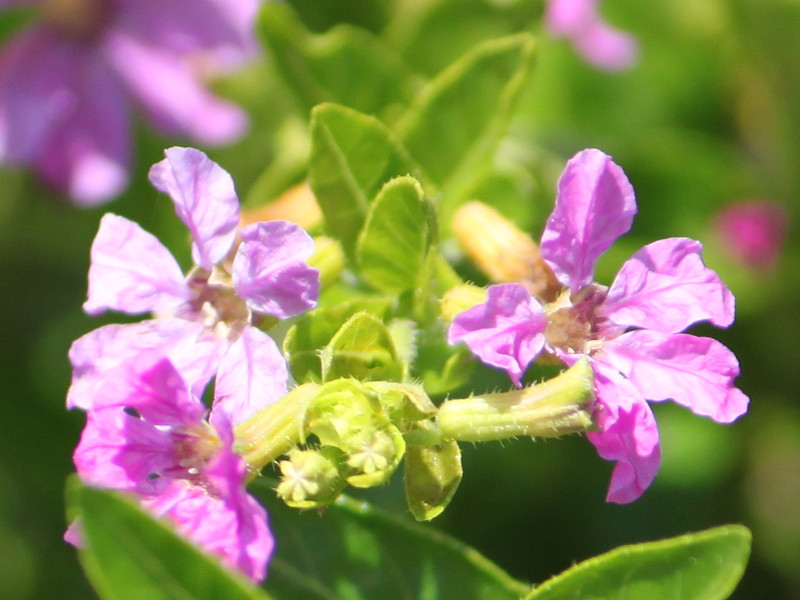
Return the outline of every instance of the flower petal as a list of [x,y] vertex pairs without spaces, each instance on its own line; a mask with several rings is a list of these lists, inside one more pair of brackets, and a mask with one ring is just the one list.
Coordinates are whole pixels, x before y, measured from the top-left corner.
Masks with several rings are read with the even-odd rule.
[[242,242],[233,261],[233,280],[237,295],[245,299],[252,310],[282,318],[292,317],[314,307],[319,293],[319,273],[304,262],[313,253],[313,240],[300,226],[286,221],[270,221],[251,224],[241,230]]
[[659,401],[670,399],[690,409],[696,414],[709,417],[720,423],[730,423],[746,412],[749,400],[732,382],[739,374],[738,362],[731,351],[714,339],[683,334],[666,334],[644,330],[637,330],[625,334],[605,344],[606,360],[622,373],[648,400]]
[[190,385],[193,395],[200,397],[206,384],[216,372],[221,351],[227,344],[206,330],[201,324],[179,319],[164,318],[129,324],[114,324],[101,327],[86,334],[74,342],[69,352],[70,362],[73,368],[71,385],[67,395],[67,408],[92,409],[97,387],[107,375],[108,371],[116,368],[119,364],[144,351],[153,350],[167,357]]
[[702,246],[699,242],[686,238],[667,238],[647,245],[637,252],[622,267],[609,290],[604,304],[599,307],[598,313],[618,325],[633,326],[668,333],[676,333],[699,321],[708,320],[717,326],[728,327],[734,320],[734,297],[716,273],[704,265],[701,255]]
[[191,426],[202,422],[206,409],[202,402],[191,394],[186,383],[170,361],[157,351],[144,351],[126,360],[113,369],[109,370],[97,387],[91,410],[98,411],[112,407],[133,409],[147,422],[156,426]]
[[170,195],[179,218],[186,224],[193,237],[192,254],[194,262],[207,271],[223,260],[233,245],[239,220],[239,203],[231,176],[216,163],[210,160],[203,152],[190,148],[173,147],[165,151],[166,158],[152,167],[149,174],[150,181],[159,190]]
[[90,485],[137,492],[143,494],[157,493],[165,484],[163,479],[149,477],[154,473],[160,473],[174,463],[174,442],[167,431],[161,430],[153,425],[128,414],[121,408],[114,407],[90,412],[79,443],[72,458],[81,480]]
[[230,347],[221,359],[215,385],[215,396],[210,421],[216,425],[221,415],[234,424],[240,423],[286,394],[288,374],[284,357],[273,340],[265,333],[253,327],[248,327]]
[[189,298],[190,292],[179,266],[168,250],[152,235],[145,231],[137,224],[122,217],[108,213],[101,220],[98,232],[92,244],[88,296],[83,308],[88,313],[94,315],[110,309],[134,314],[151,311],[155,312],[179,306]]
[[185,480],[171,479],[170,486],[155,498],[143,502],[144,506],[158,517],[165,517],[172,521],[181,533],[208,551],[222,558],[225,564],[242,572],[256,582],[262,581],[266,574],[266,565],[274,547],[274,540],[268,527],[266,511],[258,502],[244,491],[243,481],[245,469],[243,461],[228,450],[218,454],[204,470],[205,480],[201,486]]
[[199,76],[193,72],[189,63],[173,52],[149,47],[145,40],[134,39],[121,31],[109,32],[105,39],[105,52],[134,98],[142,104],[149,119],[157,128],[167,134],[188,136],[204,145],[212,145],[228,143],[240,137],[247,127],[247,115],[233,104],[214,96],[201,85]]
[[639,498],[652,482],[660,466],[659,434],[654,417],[648,405],[635,388],[618,374],[601,363],[593,361],[598,407],[597,421],[601,432],[587,432],[587,437],[596,448],[602,458],[617,463],[613,471],[606,500],[615,503],[629,503]]
[[593,281],[595,263],[600,255],[607,250],[616,239],[630,229],[636,209],[634,191],[623,170],[607,155],[597,149],[587,149],[576,154],[568,163],[558,183],[558,192],[554,209],[547,222],[541,241],[541,256],[554,272],[559,281],[575,293]]
[[516,386],[521,387],[521,378],[527,368],[544,348],[547,319],[540,305],[521,284],[500,284],[487,287],[487,301],[458,314],[453,320],[448,333],[448,343],[455,344],[462,342],[484,363],[505,370]]

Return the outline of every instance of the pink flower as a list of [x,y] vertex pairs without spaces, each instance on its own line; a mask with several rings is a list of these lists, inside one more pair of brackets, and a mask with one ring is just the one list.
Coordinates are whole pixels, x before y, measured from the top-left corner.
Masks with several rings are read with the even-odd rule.
[[612,71],[625,70],[633,67],[638,57],[638,48],[635,40],[629,35],[609,25],[598,15],[597,0],[548,0],[545,17],[547,26],[553,35],[569,39],[577,52],[588,62],[602,69]]
[[[261,314],[285,319],[314,307],[319,288],[319,273],[304,262],[313,251],[313,239],[297,225],[285,221],[258,222],[240,230],[241,243],[236,247],[239,204],[230,175],[196,149],[174,148],[166,150],[166,159],[152,167],[149,177],[155,186],[171,196],[177,213],[193,235],[192,253],[196,266],[185,279],[173,256],[157,239],[126,218],[105,214],[92,246],[88,296],[83,308],[91,315],[110,309],[133,314],[152,311],[158,318],[138,324],[105,326],[78,339],[69,352],[74,376],[67,400],[68,407],[86,408],[98,382],[103,380],[106,372],[141,350],[157,349],[177,366],[196,394],[216,375],[217,414],[250,416],[267,400],[272,401],[286,393],[286,364],[273,339],[252,324]],[[231,263],[227,257],[236,249]]]
[[747,410],[748,398],[732,384],[739,373],[738,361],[728,349],[715,340],[681,333],[696,322],[707,320],[720,327],[728,327],[734,319],[734,297],[717,275],[702,263],[700,243],[686,238],[667,238],[645,246],[624,263],[609,289],[593,281],[596,261],[618,237],[629,231],[636,209],[633,188],[621,168],[599,150],[583,150],[569,161],[559,182],[556,202],[541,239],[541,255],[563,287],[556,301],[541,307],[519,283],[490,286],[487,302],[455,316],[449,335],[450,343],[465,342],[478,357],[491,365],[506,369],[515,384],[534,359],[538,336],[544,336],[543,351],[569,365],[587,357],[595,372],[598,408],[596,418],[600,431],[586,434],[604,458],[617,462],[606,499],[624,504],[638,498],[653,480],[660,463],[658,431],[648,402],[670,399],[720,423],[730,423]]
[[152,124],[165,134],[187,136],[204,144],[228,143],[242,134],[247,118],[239,108],[210,94],[201,82],[200,63],[226,69],[255,54],[256,44],[251,30],[260,0],[2,0],[0,9],[17,4],[33,4],[39,9],[39,23],[15,35],[0,51],[0,163],[32,165],[45,181],[64,190],[80,205],[95,205],[111,199],[126,187],[130,162],[130,105],[138,105]]
[[[246,464],[232,449],[233,437],[232,424],[248,416],[235,410],[218,412],[225,400],[219,397],[208,422],[204,419],[206,407],[191,391],[170,361],[152,352],[143,352],[111,369],[87,400],[87,422],[74,455],[74,462],[80,478],[89,485],[125,491],[134,494],[147,510],[172,522],[180,533],[256,581],[263,580],[274,543],[263,507],[244,490]],[[67,533],[68,541],[80,544],[80,533],[74,524]]]
[[775,266],[779,258],[788,228],[788,215],[786,210],[780,203],[767,201],[736,202],[717,213],[714,223],[714,228],[726,251],[739,263],[754,269],[769,268]]

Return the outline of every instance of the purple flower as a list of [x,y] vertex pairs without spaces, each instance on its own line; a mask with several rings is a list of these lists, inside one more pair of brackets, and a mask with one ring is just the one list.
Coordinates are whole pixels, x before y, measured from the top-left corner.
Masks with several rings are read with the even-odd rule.
[[633,67],[638,57],[638,49],[636,41],[629,35],[609,25],[598,15],[597,0],[548,0],[545,17],[547,26],[553,35],[569,39],[577,52],[588,62],[602,69],[613,71],[624,70]]
[[260,0],[2,0],[0,10],[16,4],[36,5],[40,22],[16,35],[0,50],[0,163],[32,165],[45,181],[64,190],[80,205],[95,205],[111,199],[125,187],[130,166],[130,105],[136,104],[154,126],[166,134],[187,136],[204,144],[226,143],[240,136],[246,125],[246,115],[237,107],[210,94],[202,84],[202,71],[232,67],[255,54],[256,44],[251,30]]
[[[104,215],[92,246],[88,296],[83,308],[91,315],[110,309],[133,314],[153,311],[158,318],[143,323],[105,326],[78,339],[69,352],[74,376],[67,400],[68,407],[86,408],[96,386],[107,371],[134,354],[147,349],[158,349],[180,370],[196,394],[216,374],[216,414],[251,416],[268,399],[273,400],[286,393],[286,364],[273,339],[252,324],[261,314],[285,319],[314,307],[319,288],[318,272],[304,262],[313,251],[313,239],[297,225],[285,221],[258,222],[240,230],[241,243],[236,247],[239,204],[230,175],[196,149],[174,148],[166,150],[166,159],[152,167],[149,177],[154,185],[171,196],[177,213],[193,235],[192,254],[196,265],[185,279],[173,256],[156,238],[131,221],[112,214]],[[232,262],[227,257],[235,250]]]
[[456,316],[450,329],[449,343],[465,342],[482,361],[505,370],[516,384],[535,357],[539,336],[544,336],[543,351],[570,366],[585,356],[591,363],[596,377],[598,431],[586,434],[604,459],[616,461],[607,500],[622,503],[639,498],[654,478],[660,463],[658,432],[648,401],[672,400],[721,423],[730,423],[747,410],[748,398],[732,384],[740,369],[734,354],[716,340],[681,333],[693,324],[705,320],[724,328],[734,320],[734,297],[716,274],[702,263],[700,243],[686,238],[668,238],[646,245],[623,265],[609,289],[593,282],[595,262],[619,236],[629,231],[636,208],[633,189],[621,168],[602,152],[591,149],[580,152],[569,161],[559,182],[557,199],[542,236],[541,256],[563,287],[556,300],[542,307],[519,283],[489,286],[488,301]]
[[728,254],[741,264],[754,269],[774,268],[778,261],[787,232],[789,219],[786,209],[779,202],[763,201],[743,201],[728,206],[715,216],[714,228]]
[[[79,476],[89,485],[125,491],[135,495],[147,510],[172,522],[180,533],[256,581],[263,581],[274,544],[264,508],[244,490],[246,466],[242,458],[233,452],[232,424],[247,416],[234,411],[218,413],[225,400],[217,401],[208,421],[204,417],[206,409],[169,360],[154,352],[142,352],[111,369],[87,399],[87,422],[73,457]],[[68,541],[80,544],[80,530],[73,525],[67,533]]]

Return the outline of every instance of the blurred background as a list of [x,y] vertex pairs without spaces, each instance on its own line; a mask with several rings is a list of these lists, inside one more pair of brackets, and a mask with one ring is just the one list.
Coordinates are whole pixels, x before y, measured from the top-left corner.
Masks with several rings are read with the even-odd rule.
[[[718,271],[737,297],[737,322],[728,330],[699,327],[694,332],[715,337],[736,352],[743,369],[737,384],[752,398],[749,414],[731,426],[720,426],[667,403],[654,408],[662,436],[663,466],[652,487],[636,503],[620,506],[603,502],[611,468],[582,437],[464,447],[464,480],[449,509],[430,525],[468,542],[517,578],[537,583],[579,561],[622,544],[661,538],[732,522],[745,523],[754,533],[753,556],[735,598],[800,598],[800,411],[798,404],[800,341],[800,254],[794,231],[800,198],[800,7],[798,0],[603,0],[603,18],[635,36],[641,48],[637,66],[624,72],[606,73],[583,62],[565,40],[551,38],[541,26],[542,2],[515,0],[291,0],[291,13],[312,36],[345,22],[370,32],[397,52],[420,80],[428,79],[479,41],[517,31],[535,31],[540,35],[536,68],[498,155],[498,175],[485,192],[536,239],[553,204],[555,181],[566,160],[580,148],[600,147],[625,169],[636,190],[640,210],[632,232],[603,257],[596,280],[609,284],[620,264],[644,243],[673,235],[702,240],[707,264]],[[147,184],[147,168],[162,157],[163,148],[179,143],[138,127],[136,165],[130,188],[117,200],[99,209],[78,209],[23,170],[0,169],[0,599],[94,598],[73,550],[61,540],[65,526],[63,489],[84,417],[63,408],[70,375],[67,352],[72,339],[119,316],[92,319],[82,313],[90,246],[100,218],[107,210],[124,215],[160,237],[186,265],[189,245],[168,199]],[[208,153],[233,175],[241,196],[254,207],[304,178],[307,109],[281,75],[267,48],[259,64],[217,85],[219,92],[247,107],[254,125],[241,142]],[[376,502],[402,507],[400,477],[375,497]],[[508,385],[490,372],[480,371],[486,389]],[[775,242],[766,248],[744,244],[752,238]]]

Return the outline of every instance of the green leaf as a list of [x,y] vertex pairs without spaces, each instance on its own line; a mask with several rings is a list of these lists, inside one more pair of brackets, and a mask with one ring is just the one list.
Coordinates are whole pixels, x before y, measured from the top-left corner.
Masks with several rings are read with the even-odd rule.
[[345,24],[338,25],[321,35],[312,34],[303,25],[289,6],[282,3],[266,3],[260,15],[260,32],[280,74],[294,94],[305,115],[317,104],[324,102],[336,102],[363,112],[381,114],[386,108],[398,103],[408,105],[415,91],[421,85],[399,55],[366,30]]
[[270,489],[261,495],[270,513],[271,522],[278,541],[276,554],[270,566],[270,575],[265,587],[276,599],[284,600],[368,600],[401,598],[411,600],[518,600],[531,588],[526,584],[516,581],[472,548],[427,526],[415,523],[405,516],[384,512],[362,501],[342,497],[333,505],[320,512],[296,512],[275,499]]
[[700,532],[654,542],[619,547],[607,553],[580,563],[536,588],[524,600],[606,600],[610,598],[621,600],[637,600],[644,598],[651,600],[722,600],[729,597],[743,574],[750,552],[751,532],[741,525],[728,525]]
[[70,517],[79,521],[85,547],[81,552],[81,561],[93,585],[101,598],[111,600],[215,600],[222,598],[229,600],[268,600],[269,596],[254,586],[242,576],[223,567],[221,563],[178,535],[165,523],[154,519],[121,493],[85,487],[74,476],[69,482],[67,491]]
[[424,172],[442,191],[442,200],[448,211],[440,217],[448,224],[452,204],[460,200],[489,167],[500,140],[505,136],[508,124],[521,90],[531,71],[534,43],[531,35],[522,34],[485,42],[468,53],[437,76],[419,95],[396,129],[409,153],[420,165]]
[[399,359],[391,334],[386,325],[378,318],[367,313],[356,313],[336,333],[321,354],[322,376],[324,382],[340,378],[352,377],[361,381],[390,380],[400,380],[404,371],[403,365]]
[[318,308],[302,316],[289,330],[284,338],[283,347],[292,375],[299,382],[322,382],[322,366],[320,360],[321,353],[344,323],[356,313],[367,312],[382,318],[386,315],[391,301],[383,298],[367,299],[366,298],[347,302],[331,307]]
[[399,293],[416,288],[419,274],[431,244],[431,233],[427,217],[433,210],[432,206],[426,206],[427,201],[419,183],[413,177],[398,177],[385,184],[373,202],[357,244],[357,254],[361,275],[378,290],[389,293]]
[[395,176],[415,173],[416,169],[391,132],[377,119],[335,104],[323,104],[312,110],[311,125],[312,145],[310,163],[310,184],[324,215],[327,231],[340,240],[348,254],[352,255],[358,234],[365,221],[369,208],[369,204],[384,183]]

